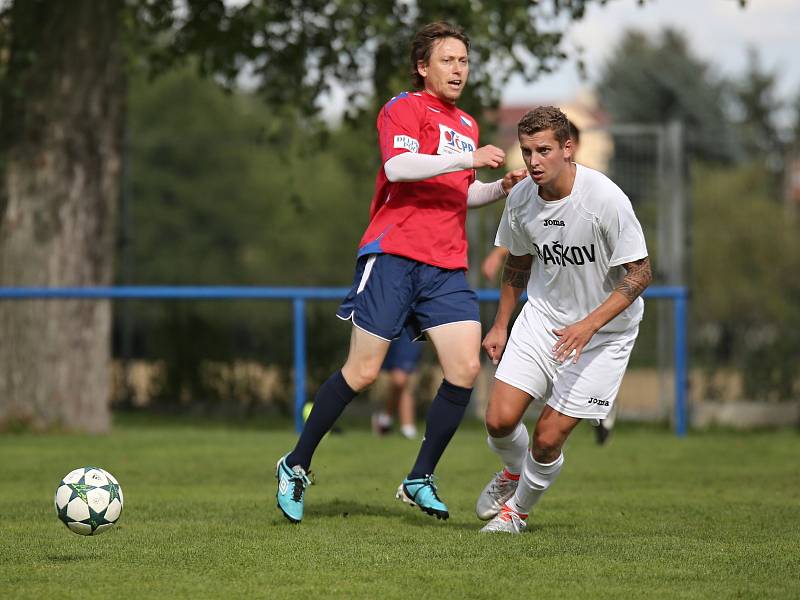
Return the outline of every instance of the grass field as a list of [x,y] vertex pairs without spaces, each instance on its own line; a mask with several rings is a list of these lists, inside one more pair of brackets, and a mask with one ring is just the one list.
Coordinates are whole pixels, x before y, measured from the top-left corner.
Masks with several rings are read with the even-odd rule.
[[[380,440],[352,427],[323,441],[314,462],[318,483],[308,490],[305,521],[297,527],[286,523],[274,507],[274,462],[295,440],[287,428],[277,430],[131,421],[107,437],[0,435],[0,598],[248,598],[624,598],[799,598],[800,590],[800,436],[794,431],[742,434],[723,432],[696,434],[680,441],[663,429],[621,427],[608,447],[595,447],[588,426],[582,425],[569,442],[561,478],[543,499],[527,533],[517,536],[478,534],[480,523],[472,514],[476,495],[497,467],[478,424],[468,424],[456,435],[439,468],[442,496],[451,509],[451,520],[441,523],[392,499],[394,490],[413,460],[417,445],[395,437]],[[118,478],[125,493],[125,508],[118,526],[101,536],[86,538],[70,533],[56,518],[51,499],[61,476],[84,463],[104,467]]]

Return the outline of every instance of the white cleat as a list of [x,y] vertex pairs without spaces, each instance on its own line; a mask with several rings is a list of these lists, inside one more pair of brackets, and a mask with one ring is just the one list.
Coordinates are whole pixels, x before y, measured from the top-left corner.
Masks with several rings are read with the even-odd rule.
[[503,505],[499,513],[479,531],[483,533],[502,533],[521,534],[527,527],[526,519],[529,515],[518,513],[506,505]]
[[500,511],[503,505],[513,496],[518,484],[518,479],[511,479],[507,477],[507,473],[504,469],[503,471],[496,473],[492,480],[487,484],[479,496],[476,505],[476,513],[479,519],[486,521],[496,516]]

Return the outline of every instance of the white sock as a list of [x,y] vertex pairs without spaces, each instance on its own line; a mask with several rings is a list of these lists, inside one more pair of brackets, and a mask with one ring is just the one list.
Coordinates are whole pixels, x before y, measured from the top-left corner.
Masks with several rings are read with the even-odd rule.
[[614,428],[617,412],[617,405],[616,400],[612,405],[610,410],[606,418],[602,422],[603,426],[609,430]]
[[377,415],[377,420],[378,424],[382,427],[389,428],[393,425],[393,417],[385,412],[379,412]]
[[494,453],[498,455],[510,473],[519,474],[529,446],[529,436],[528,431],[523,422],[520,421],[514,431],[510,434],[504,437],[496,437],[488,436],[487,441],[490,448]]
[[417,437],[417,429],[415,425],[407,424],[401,426],[401,433],[405,438],[409,439],[413,439]]
[[536,461],[531,452],[527,452],[525,458],[518,486],[514,496],[509,502],[510,507],[520,513],[528,514],[543,494],[555,480],[562,467],[564,460],[563,452],[553,463],[543,464]]

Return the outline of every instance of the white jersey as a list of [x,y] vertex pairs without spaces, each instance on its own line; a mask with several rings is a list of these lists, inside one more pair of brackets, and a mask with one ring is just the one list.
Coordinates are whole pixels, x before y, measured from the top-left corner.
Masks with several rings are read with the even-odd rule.
[[[601,172],[576,164],[576,176],[570,195],[557,201],[545,201],[538,194],[538,187],[530,177],[514,186],[507,199],[495,243],[508,249],[514,256],[533,255],[534,260],[527,290],[528,302],[556,328],[564,327],[581,320],[605,301],[627,273],[622,265],[648,256],[644,235],[629,200],[619,187]],[[623,332],[639,324],[643,314],[643,301],[638,297],[633,303],[600,330],[604,332]]]

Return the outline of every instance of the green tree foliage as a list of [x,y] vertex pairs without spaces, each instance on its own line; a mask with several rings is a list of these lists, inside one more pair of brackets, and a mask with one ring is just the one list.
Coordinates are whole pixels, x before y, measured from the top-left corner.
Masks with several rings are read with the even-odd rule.
[[797,233],[797,223],[787,219],[770,194],[771,184],[769,173],[758,163],[734,169],[698,167],[693,190],[692,319],[695,324],[694,345],[702,362],[711,369],[732,366],[740,370],[744,380],[744,393],[751,399],[790,399],[796,397],[800,381],[797,366],[800,355],[800,281],[800,237]]
[[672,29],[665,29],[655,38],[634,30],[626,33],[603,69],[598,88],[602,104],[616,122],[653,123],[662,124],[674,119],[682,121],[686,127],[688,149],[693,157],[707,160],[728,162],[734,158],[731,129],[725,111],[725,83],[715,77],[710,66],[693,55],[684,35]]
[[572,20],[582,19],[587,5],[601,0],[573,0],[569,2],[520,3],[514,0],[487,2],[476,0],[429,0],[425,2],[374,2],[367,0],[296,0],[289,2],[253,1],[235,5],[218,0],[198,0],[180,3],[175,0],[152,0],[131,3],[133,36],[156,73],[194,57],[201,73],[220,77],[227,86],[234,87],[244,66],[260,86],[260,93],[272,106],[294,105],[309,115],[317,110],[319,99],[335,82],[346,90],[354,102],[360,99],[367,105],[372,97],[387,98],[406,87],[411,68],[408,61],[408,44],[415,31],[429,21],[444,20],[464,26],[472,41],[472,83],[463,102],[468,111],[496,104],[501,86],[513,72],[530,80],[554,68],[565,55],[560,48],[561,32]]
[[792,126],[790,140],[790,145],[796,149],[794,150],[800,150],[800,90],[798,90],[792,99],[790,108],[791,112]]
[[[346,286],[351,280],[357,242],[366,224],[379,158],[372,128],[345,125],[322,139],[317,128],[304,132],[291,108],[277,112],[249,94],[230,94],[185,68],[150,82],[137,78],[131,87],[129,137],[130,169],[127,247],[121,251],[119,273],[128,274],[125,283],[156,284]],[[213,385],[199,375],[202,362],[250,359],[290,367],[292,355],[291,313],[286,302],[190,302],[159,305],[141,304],[123,314],[134,321],[137,355],[167,360],[161,398],[176,401],[183,397],[211,398]],[[318,369],[329,369],[346,347],[346,327],[337,327],[330,302],[309,305],[309,350]]]
[[737,121],[741,128],[739,136],[749,158],[759,157],[768,162],[780,162],[786,141],[777,122],[777,118],[784,105],[777,93],[777,72],[765,70],[761,65],[758,50],[751,48],[748,55],[748,68],[740,80],[733,83],[734,94],[739,114]]
[[780,127],[778,123],[779,116],[785,104],[777,95],[777,72],[765,70],[761,65],[758,50],[751,48],[749,54],[748,67],[741,79],[732,83],[733,96],[736,114],[735,120],[738,127],[737,136],[748,161],[761,163],[772,175],[770,183],[773,196],[777,201],[782,190],[785,158],[785,154],[791,142],[791,132]]
[[[137,283],[146,284],[328,285],[341,282],[343,273],[330,265],[352,262],[354,245],[365,223],[378,161],[372,132],[334,133],[325,141],[300,129],[290,109],[274,111],[246,94],[226,94],[212,83],[184,70],[162,77],[151,86],[140,81],[133,84],[130,105],[131,196],[133,244],[131,258]],[[354,240],[351,245],[340,243],[344,240]]]
[[[604,105],[616,122],[663,124],[672,119],[683,121],[687,147],[686,178],[691,174],[691,339],[694,363],[710,370],[734,368],[743,374],[743,394],[749,399],[796,399],[800,382],[797,372],[800,343],[800,285],[796,273],[800,272],[800,237],[797,233],[797,222],[787,218],[781,207],[776,167],[781,163],[786,142],[775,119],[782,103],[776,94],[776,74],[761,69],[757,54],[752,52],[749,67],[739,81],[724,81],[716,76],[712,67],[693,56],[683,35],[667,29],[654,39],[634,31],[625,35],[605,67],[598,89]],[[641,149],[620,138],[616,139],[613,169],[634,157],[641,161]]]

